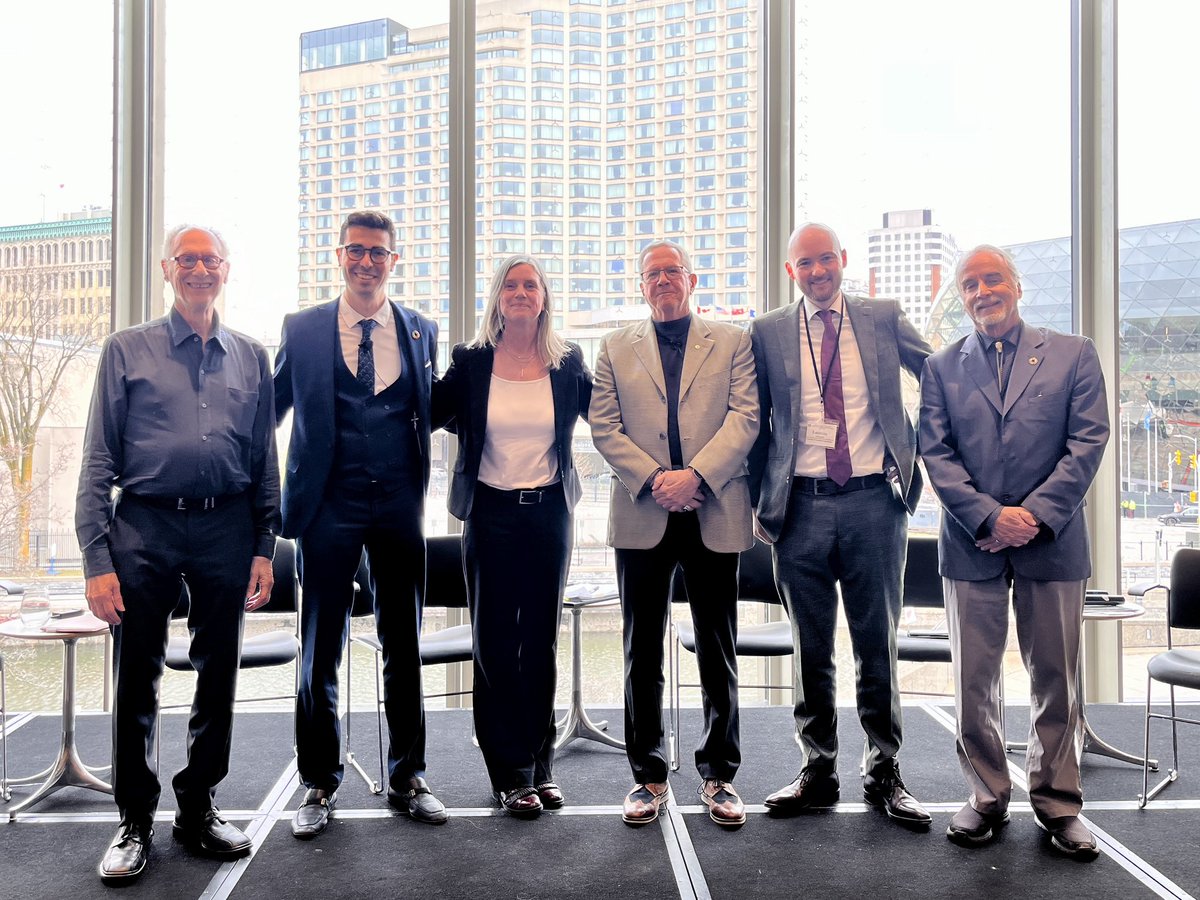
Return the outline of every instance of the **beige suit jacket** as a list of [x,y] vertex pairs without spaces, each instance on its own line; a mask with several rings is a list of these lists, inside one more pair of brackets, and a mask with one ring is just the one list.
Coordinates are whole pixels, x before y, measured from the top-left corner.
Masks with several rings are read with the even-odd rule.
[[[680,384],[678,418],[684,465],[693,467],[704,479],[708,496],[697,512],[704,545],[715,552],[741,552],[753,544],[747,458],[759,430],[754,362],[748,333],[736,326],[706,321],[692,315]],[[653,321],[648,319],[605,335],[598,353],[589,417],[594,443],[613,470],[608,540],[616,548],[647,549],[657,546],[664,534],[669,514],[655,502],[645,484],[657,468],[671,469],[667,432],[667,394]]]

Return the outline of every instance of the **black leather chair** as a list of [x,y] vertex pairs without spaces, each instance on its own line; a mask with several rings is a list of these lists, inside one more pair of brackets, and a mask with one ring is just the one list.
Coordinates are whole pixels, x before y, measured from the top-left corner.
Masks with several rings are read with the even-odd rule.
[[[364,779],[372,793],[381,794],[387,786],[382,685],[382,644],[377,634],[373,632],[349,638],[347,652],[347,714],[344,732],[344,751],[346,760]],[[350,659],[350,647],[356,643],[373,650],[375,665],[375,701],[377,720],[379,763],[379,781],[372,780],[357,758],[350,743]],[[461,536],[456,534],[427,538],[427,581],[424,607],[467,608],[466,580],[463,567]],[[421,662],[423,666],[457,663],[471,661],[473,654],[473,642],[470,623],[448,627],[420,636]],[[372,616],[374,608],[373,582],[369,573],[369,564],[364,556],[356,581],[356,592],[351,616]],[[470,690],[425,694],[426,699],[469,694]]]
[[[678,770],[680,763],[679,754],[680,688],[698,686],[680,683],[680,648],[695,654],[695,631],[692,619],[688,616],[671,622],[671,637],[668,656],[669,684],[668,754],[671,770]],[[739,565],[739,600],[783,607],[775,582],[771,547],[757,540],[754,546],[741,554]],[[738,656],[763,657],[790,656],[793,652],[790,621],[785,617],[780,620],[739,626],[735,650]],[[670,590],[672,603],[687,603],[687,593],[681,569],[674,572]],[[739,688],[770,690],[793,690],[793,684],[751,684],[739,682]]]
[[[289,539],[277,538],[273,567],[274,584],[270,600],[266,605],[246,615],[251,617],[266,613],[294,613],[295,623],[290,630],[277,630],[245,637],[243,641],[239,669],[249,669],[296,664],[300,652],[298,602],[299,592],[294,543]],[[190,635],[174,636],[169,640],[166,655],[166,667],[176,671],[195,671],[190,658]],[[286,700],[294,700],[300,672],[297,665],[292,693],[267,696],[238,697],[238,702],[260,702]],[[191,597],[185,584],[173,618],[186,618]]]
[[[902,601],[903,607],[934,609],[944,609],[943,583],[938,571],[937,536],[910,533],[907,543],[907,556]],[[897,636],[897,655],[899,660],[911,662],[937,662],[948,663],[952,662],[948,630],[941,628],[900,631]]]
[[[1129,595],[1142,596],[1151,590],[1167,589],[1167,650],[1152,657],[1147,665],[1147,679],[1142,793],[1138,796],[1140,809],[1179,777],[1178,722],[1200,725],[1200,720],[1177,715],[1175,687],[1200,690],[1200,650],[1175,648],[1172,633],[1173,629],[1200,629],[1200,549],[1179,548],[1172,560],[1169,584],[1142,584],[1129,588]],[[1152,719],[1168,719],[1172,725],[1173,762],[1165,777],[1151,789],[1148,784],[1149,770],[1150,723]],[[1151,710],[1151,688],[1155,681],[1168,685],[1170,694],[1170,714],[1156,713]]]

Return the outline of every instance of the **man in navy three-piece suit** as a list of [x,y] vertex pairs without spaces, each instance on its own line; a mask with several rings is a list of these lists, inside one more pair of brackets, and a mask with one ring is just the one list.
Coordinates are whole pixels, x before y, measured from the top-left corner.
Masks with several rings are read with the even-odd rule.
[[1037,820],[1059,852],[1085,859],[1097,856],[1096,840],[1078,816],[1083,802],[1079,768],[1082,732],[1077,676],[1085,583],[1091,573],[1088,537],[1083,514],[1084,499],[1100,464],[1109,435],[1106,393],[1098,355],[1090,339],[1023,324],[1017,309],[1022,287],[1011,255],[986,244],[969,252],[959,264],[955,279],[976,331],[928,358],[922,374],[919,446],[930,480],[943,505],[939,550],[957,688],[957,752],[972,796],[948,826],[949,839],[966,846],[985,844],[1007,820],[1011,788],[1001,723],[999,691],[1011,593],[1021,654],[1031,679],[1031,733],[1027,761],[1029,797]]
[[419,821],[434,824],[446,821],[447,812],[425,783],[425,730],[419,640],[427,558],[423,530],[424,498],[430,474],[430,395],[436,360],[436,324],[387,299],[387,281],[395,263],[395,226],[387,216],[374,212],[354,212],[343,222],[337,254],[346,286],[339,299],[286,317],[274,375],[277,420],[294,411],[282,501],[284,536],[298,538],[299,571],[303,589],[301,682],[297,698],[296,733],[299,775],[307,790],[291,826],[296,838],[311,838],[325,830],[344,771],[340,756],[337,673],[345,644],[355,576],[365,546],[374,584],[376,624],[383,647],[385,711],[389,733],[389,802]]

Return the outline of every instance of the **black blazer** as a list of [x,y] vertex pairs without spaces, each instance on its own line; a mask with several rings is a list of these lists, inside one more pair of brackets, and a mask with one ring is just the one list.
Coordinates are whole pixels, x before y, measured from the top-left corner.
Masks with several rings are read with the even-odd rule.
[[[470,517],[483,452],[494,352],[492,347],[472,348],[460,343],[451,352],[451,364],[443,378],[433,384],[433,427],[445,427],[459,436],[459,447],[449,487],[448,508],[460,521]],[[569,509],[573,509],[582,493],[572,454],[572,441],[575,424],[580,416],[586,418],[592,389],[592,376],[577,345],[569,343],[569,352],[558,369],[551,369],[550,376],[554,406],[555,436],[559,473]]]
[[[280,348],[277,352],[274,379],[277,425],[291,409],[293,414],[283,490],[283,537],[299,537],[311,522],[320,505],[332,469],[335,452],[335,368],[344,364],[337,338],[337,313],[338,299],[288,315],[284,320]],[[436,324],[391,300],[403,364],[414,377],[416,423],[424,485],[428,485],[430,469],[430,386],[436,374],[437,329]]]

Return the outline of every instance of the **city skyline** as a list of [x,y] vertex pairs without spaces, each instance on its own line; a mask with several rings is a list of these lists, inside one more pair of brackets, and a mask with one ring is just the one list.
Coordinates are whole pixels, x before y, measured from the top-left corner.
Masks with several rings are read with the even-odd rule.
[[[798,158],[808,202],[802,213],[837,227],[848,247],[848,276],[867,279],[866,235],[886,210],[929,207],[963,247],[982,241],[1010,243],[1069,235],[1068,4],[1010,3],[1002,17],[968,5],[929,0],[914,7],[876,2],[798,5],[806,139]],[[270,11],[217,0],[200,10],[173,5],[167,10],[167,78],[166,219],[211,221],[225,231],[235,252],[229,288],[230,316],[266,337],[294,306],[296,119],[299,33],[342,23],[347,17],[308,0]],[[50,35],[36,9],[7,9],[0,73],[12,84],[38,71],[39,90],[16,92],[6,103],[13,120],[36,126],[0,150],[0,184],[5,224],[32,223],[89,205],[108,207],[111,202],[111,48],[93,37],[112,33],[108,5],[67,0],[52,56],[70,58],[74,66],[46,67],[47,44],[28,35]],[[1200,8],[1180,0],[1155,0],[1123,9],[1120,24],[1121,227],[1188,218],[1200,209],[1200,184],[1186,177],[1200,122],[1168,112],[1196,105],[1198,89],[1187,75],[1188,35],[1200,32]],[[447,3],[364,3],[353,20],[390,17],[412,25],[446,21]],[[251,80],[244,66],[212,66],[213,58],[250,61]],[[80,72],[97,68],[100,78],[80,78]]]

